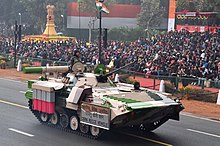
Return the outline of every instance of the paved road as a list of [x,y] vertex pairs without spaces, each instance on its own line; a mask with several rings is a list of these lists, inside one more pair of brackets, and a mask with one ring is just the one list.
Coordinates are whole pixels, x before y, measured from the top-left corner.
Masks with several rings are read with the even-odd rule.
[[132,146],[136,145],[141,146],[158,146],[163,145],[168,146],[172,145],[179,146],[220,146],[220,123],[184,115],[181,116],[181,122],[171,120],[166,123],[152,133],[147,134],[138,132],[126,133],[122,131],[118,132],[109,132],[104,135],[102,139],[98,140],[93,140],[73,134],[64,132],[50,127],[44,126],[40,124],[26,107],[27,105],[27,100],[25,99],[23,91],[27,90],[26,89],[26,83],[23,83],[4,79],[0,79],[0,146],[64,146],[68,145],[81,146]]

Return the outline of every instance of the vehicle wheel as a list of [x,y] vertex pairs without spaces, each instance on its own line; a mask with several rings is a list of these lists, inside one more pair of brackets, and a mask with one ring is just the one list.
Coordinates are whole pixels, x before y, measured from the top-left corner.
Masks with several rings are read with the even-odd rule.
[[67,114],[62,114],[60,117],[60,124],[62,128],[67,128],[69,124],[69,118]]
[[85,134],[89,132],[89,125],[84,124],[80,123],[80,131]]
[[70,128],[75,131],[78,130],[79,125],[79,121],[77,117],[78,116],[72,116],[70,119]]
[[55,112],[51,117],[51,124],[56,125],[58,124],[59,120],[59,116],[57,112]]
[[49,121],[49,115],[46,113],[41,112],[40,114],[40,118],[41,122],[45,123]]
[[101,129],[97,127],[91,126],[90,129],[91,135],[96,137],[100,135],[101,131]]

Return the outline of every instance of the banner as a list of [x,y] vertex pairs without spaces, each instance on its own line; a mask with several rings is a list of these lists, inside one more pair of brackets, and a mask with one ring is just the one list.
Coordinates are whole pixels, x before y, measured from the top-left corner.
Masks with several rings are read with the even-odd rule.
[[96,127],[102,128],[108,130],[110,129],[110,109],[105,107],[95,105],[86,103],[82,103],[81,108],[81,118],[80,122],[82,123]]

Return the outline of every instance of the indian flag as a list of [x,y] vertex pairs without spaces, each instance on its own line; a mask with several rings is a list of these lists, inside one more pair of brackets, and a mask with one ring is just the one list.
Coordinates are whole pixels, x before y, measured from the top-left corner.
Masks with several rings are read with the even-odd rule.
[[103,3],[101,11],[103,11],[105,13],[109,14],[110,12],[110,11]]
[[101,2],[97,1],[96,2],[96,6],[98,10],[101,10],[103,6],[103,4]]

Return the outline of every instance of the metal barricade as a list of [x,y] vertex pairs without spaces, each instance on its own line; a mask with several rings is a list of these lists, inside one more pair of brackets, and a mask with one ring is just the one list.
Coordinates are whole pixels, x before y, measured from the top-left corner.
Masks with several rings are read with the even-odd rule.
[[158,86],[158,81],[165,80],[163,81],[168,82],[172,84],[175,88],[177,91],[180,88],[188,86],[195,86],[197,88],[202,89],[211,88],[215,88],[219,89],[220,87],[220,80],[216,80],[214,81],[209,79],[208,81],[206,78],[200,78],[192,76],[180,76],[182,77],[175,75],[177,74],[172,74],[168,76],[155,75],[151,75],[143,73],[127,70],[122,70],[124,71],[120,73],[122,73],[131,74],[129,75],[133,77],[134,81],[136,76],[137,76],[154,80],[152,85],[148,86],[151,87],[153,87],[153,89],[156,89],[156,86]]

